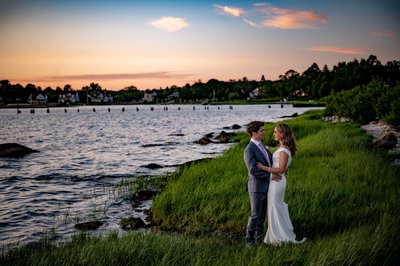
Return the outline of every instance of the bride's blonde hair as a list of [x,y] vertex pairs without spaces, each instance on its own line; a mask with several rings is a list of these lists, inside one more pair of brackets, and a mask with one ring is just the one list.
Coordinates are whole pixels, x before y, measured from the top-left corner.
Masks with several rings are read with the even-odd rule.
[[292,156],[294,156],[296,152],[297,148],[296,141],[291,129],[287,124],[279,124],[276,126],[280,133],[283,135],[282,144],[288,146],[291,152]]

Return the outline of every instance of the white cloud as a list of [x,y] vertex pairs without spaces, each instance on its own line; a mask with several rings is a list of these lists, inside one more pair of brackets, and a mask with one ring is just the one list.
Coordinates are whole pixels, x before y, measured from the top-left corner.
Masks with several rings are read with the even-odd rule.
[[312,11],[297,10],[293,9],[288,9],[275,7],[271,5],[259,5],[258,8],[258,12],[262,13],[265,17],[265,18],[262,24],[265,27],[281,29],[311,29],[316,28],[316,25],[326,23],[327,17],[326,15]]
[[190,26],[190,25],[186,20],[182,18],[172,17],[162,17],[162,18],[150,22],[151,25],[155,27],[169,32],[178,31],[182,29]]
[[[313,11],[282,8],[266,3],[254,3],[253,8],[255,9],[247,11],[241,8],[217,5],[213,5],[219,13],[236,17],[243,17],[242,20],[249,25],[253,27],[260,28],[290,29],[313,29],[318,28],[319,25],[326,23],[328,17],[324,14]],[[248,15],[245,17],[242,15]]]
[[226,6],[214,5],[216,8],[220,13],[225,14],[236,17],[240,17],[241,15],[245,13],[245,12],[242,8],[232,7]]

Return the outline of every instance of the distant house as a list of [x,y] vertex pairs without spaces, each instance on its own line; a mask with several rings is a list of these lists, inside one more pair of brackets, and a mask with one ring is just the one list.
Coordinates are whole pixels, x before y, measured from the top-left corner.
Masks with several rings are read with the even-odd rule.
[[174,101],[180,98],[180,95],[178,91],[175,91],[175,92],[169,95],[168,96],[168,101]]
[[46,96],[48,95],[45,95],[39,94],[35,96],[33,94],[30,94],[29,98],[28,96],[28,103],[33,104],[47,104],[48,97]]
[[157,93],[154,91],[151,93],[144,92],[146,93],[144,93],[143,102],[148,103],[150,103],[156,101],[157,97]]
[[68,94],[60,94],[59,97],[58,102],[59,104],[63,104],[68,105],[77,103],[76,102],[76,100],[75,95],[71,93],[66,93]]
[[144,93],[143,100],[143,102],[149,103],[153,101],[152,98],[151,94],[147,93]]
[[103,99],[103,95],[104,94],[100,93],[96,95],[89,95],[89,96],[91,103],[102,103]]
[[305,92],[301,89],[299,89],[292,92],[293,97],[294,96],[302,97],[306,96]]
[[80,102],[80,99],[79,94],[80,93],[76,92],[75,97],[75,102],[78,103]]
[[258,97],[259,95],[260,97],[260,90],[261,89],[257,88],[255,89],[249,93],[249,98],[247,99],[254,99]]
[[90,99],[91,103],[113,103],[113,97],[109,94],[105,92],[106,93],[99,93],[95,95],[88,95],[88,96]]
[[46,104],[47,102],[47,95],[44,95],[40,94],[36,96],[36,101],[37,99],[38,104]]

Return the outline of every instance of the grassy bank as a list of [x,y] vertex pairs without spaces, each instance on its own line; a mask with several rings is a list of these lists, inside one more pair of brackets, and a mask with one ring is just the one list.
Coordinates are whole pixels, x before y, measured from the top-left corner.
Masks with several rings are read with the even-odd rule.
[[[329,124],[318,119],[320,112],[310,112],[287,122],[293,127],[298,140],[299,149],[288,175],[288,185],[286,197],[295,231],[299,238],[305,236],[309,239],[304,244],[273,247],[260,245],[253,249],[245,249],[244,244],[245,228],[249,211],[248,195],[245,189],[247,174],[242,157],[248,138],[244,133],[238,136],[240,142],[218,158],[208,161],[196,163],[182,169],[171,177],[165,190],[155,198],[152,210],[154,218],[164,233],[133,234],[125,237],[112,236],[101,238],[78,237],[60,247],[43,244],[27,247],[2,254],[0,264],[11,265],[94,265],[117,264],[152,265],[268,265],[296,264],[301,265],[393,265],[399,258],[400,237],[397,230],[400,220],[400,208],[398,196],[400,191],[400,169],[389,164],[385,153],[373,148],[369,137],[354,123]],[[266,140],[269,146],[275,146],[272,136],[273,124],[267,124],[266,129]]]

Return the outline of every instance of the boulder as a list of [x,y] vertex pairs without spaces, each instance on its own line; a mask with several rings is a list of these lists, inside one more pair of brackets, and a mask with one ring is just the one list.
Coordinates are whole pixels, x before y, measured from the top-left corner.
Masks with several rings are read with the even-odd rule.
[[146,225],[144,221],[140,218],[130,217],[126,218],[123,218],[119,223],[120,227],[125,230],[133,230],[141,228],[146,227]]
[[185,134],[181,133],[174,133],[172,134],[168,135],[170,136],[185,136]]
[[75,228],[79,230],[95,230],[101,226],[102,224],[103,226],[103,222],[99,221],[87,221],[89,222],[80,223],[75,225]]
[[333,123],[343,122],[347,122],[352,120],[350,119],[345,117],[335,116],[325,116],[327,117],[323,117],[322,120]]
[[144,214],[146,215],[145,220],[147,223],[147,227],[150,227],[155,226],[152,213],[151,208],[150,209],[144,210]]
[[242,128],[241,127],[241,126],[237,124],[232,125],[230,128],[229,126],[223,127],[223,129],[228,130],[232,129],[235,130]]
[[162,168],[164,167],[160,165],[155,163],[149,163],[151,164],[140,166],[142,167],[150,169],[157,169]]
[[374,142],[375,145],[381,148],[389,150],[395,148],[397,144],[397,139],[394,133],[393,132],[389,132],[385,134],[380,138],[375,141]]
[[196,141],[194,142],[201,145],[205,145],[211,143],[212,143],[214,142],[205,136],[203,136],[203,137]]
[[141,201],[150,199],[154,197],[157,193],[156,191],[148,190],[142,190],[133,194],[133,200],[136,201]]
[[212,138],[214,133],[212,132],[207,134],[204,136],[207,138]]
[[40,152],[39,151],[31,149],[25,146],[15,143],[3,143],[5,144],[0,144],[0,157],[21,157],[31,153],[38,152]]
[[222,143],[227,143],[229,142],[231,137],[238,135],[235,133],[230,133],[223,131],[221,131],[221,133],[213,139],[216,139],[220,141]]
[[294,114],[287,116],[282,116],[279,118],[293,118],[298,116],[298,113],[294,113]]

